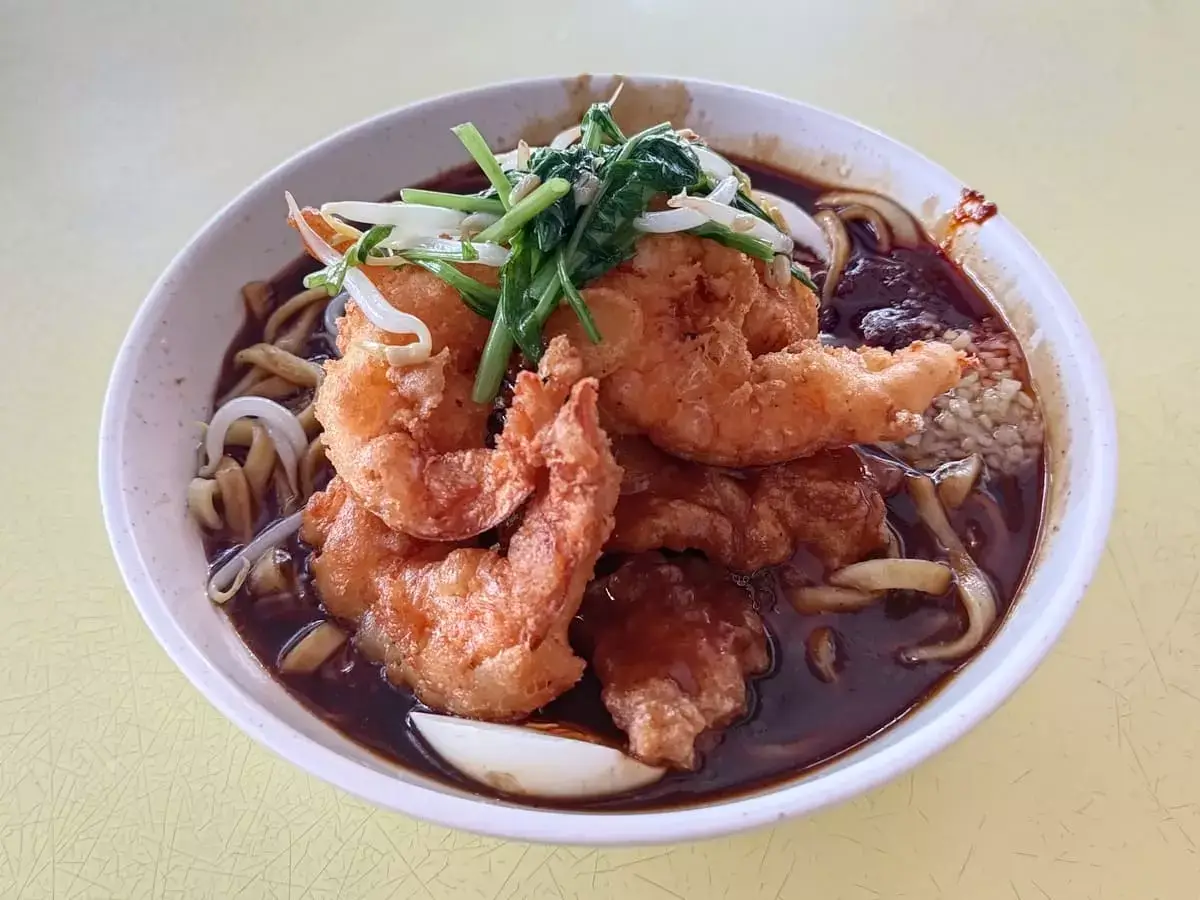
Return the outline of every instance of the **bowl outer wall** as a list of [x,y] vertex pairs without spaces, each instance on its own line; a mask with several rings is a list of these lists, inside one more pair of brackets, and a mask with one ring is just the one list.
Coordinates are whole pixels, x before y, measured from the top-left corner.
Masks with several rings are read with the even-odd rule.
[[[1002,215],[992,220],[964,247],[962,260],[997,300],[1027,347],[1040,393],[1051,408],[1052,485],[1040,548],[1022,596],[989,644],[930,700],[879,736],[805,775],[757,792],[699,806],[650,812],[592,813],[532,809],[470,794],[403,770],[353,743],[306,710],[258,665],[220,612],[202,599],[205,564],[198,533],[186,517],[182,494],[194,470],[195,422],[206,418],[220,359],[240,321],[239,284],[274,272],[299,253],[294,234],[284,223],[283,191],[290,188],[301,203],[333,199],[371,199],[467,158],[447,129],[471,118],[496,146],[575,113],[590,96],[604,96],[611,81],[597,75],[593,80],[547,78],[496,85],[424,101],[359,123],[299,153],[256,182],[205,224],[156,282],[135,318],[115,363],[105,402],[100,435],[100,480],[105,519],[118,564],[143,618],[180,669],[218,709],[250,735],[303,769],[371,802],[443,825],[514,839],[598,845],[654,843],[718,836],[814,811],[883,784],[945,747],[997,708],[1033,670],[1063,630],[1096,569],[1111,517],[1116,481],[1115,418],[1099,354],[1067,293],[1042,259]],[[914,151],[846,119],[773,94],[689,79],[630,77],[634,96],[658,97],[677,125],[687,124],[727,147],[825,179],[884,190],[921,215],[927,227],[957,200],[962,183]]]

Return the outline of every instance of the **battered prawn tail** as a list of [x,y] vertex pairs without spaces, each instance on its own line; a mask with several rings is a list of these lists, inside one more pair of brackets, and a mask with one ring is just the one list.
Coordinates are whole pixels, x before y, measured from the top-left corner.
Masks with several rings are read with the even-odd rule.
[[[816,297],[794,280],[784,290],[767,283],[763,266],[735,251],[689,235],[642,238],[632,259],[591,284],[583,293],[596,316],[629,323],[615,332],[626,339],[603,351],[585,350],[588,374],[602,376],[602,406],[610,424],[624,433],[642,434],[670,454],[715,465],[742,467],[786,462],[827,448],[901,439],[921,428],[922,416],[934,398],[957,383],[962,357],[947,345],[917,343],[893,355],[877,348],[861,352],[824,346],[816,337]],[[571,324],[559,322],[564,332],[571,333]]]
[[377,580],[403,564],[442,558],[454,549],[454,545],[421,541],[390,529],[355,498],[343,479],[335,476],[325,490],[314,494],[305,507],[300,537],[316,551],[311,566],[313,577],[324,607],[332,616],[357,623],[378,599]]
[[444,448],[428,436],[432,421],[473,413],[460,393],[457,373],[448,370],[450,359],[445,349],[426,364],[398,369],[352,342],[341,360],[330,361],[317,397],[316,414],[324,427],[327,454],[337,472],[350,484],[365,506],[392,528],[417,538],[434,541],[461,541],[497,526],[515,512],[533,491],[540,463],[537,434],[553,420],[569,389],[581,374],[582,364],[564,340],[547,350],[540,373],[523,372],[517,377],[512,402],[495,447]]
[[893,353],[879,348],[845,349],[807,345],[792,368],[805,384],[795,386],[798,396],[804,401],[807,386],[813,399],[820,402],[827,417],[825,446],[838,446],[902,439],[922,428],[922,416],[937,396],[954,387],[960,378],[966,362],[966,355],[943,343],[918,341]]
[[539,444],[547,469],[547,489],[532,502],[523,522],[510,541],[508,552],[508,577],[514,596],[526,595],[529,608],[525,637],[525,645],[535,649],[552,631],[556,639],[566,640],[566,626],[576,611],[602,549],[612,531],[622,473],[613,456],[608,439],[599,422],[597,381],[589,379],[579,382],[551,427],[541,434]]
[[817,341],[809,341],[753,359],[746,384],[710,404],[707,427],[697,433],[692,416],[682,415],[644,424],[649,437],[659,446],[678,455],[711,464],[731,466],[768,465],[808,455],[823,449],[903,439],[923,428],[922,415],[936,397],[953,387],[961,376],[966,357],[948,345],[935,342],[917,342],[894,353],[877,348],[853,349],[821,346]]
[[381,601],[368,616],[373,634],[386,636],[389,677],[412,688],[419,700],[438,710],[501,722],[521,719],[572,687],[585,667],[569,645],[567,631],[610,530],[621,477],[597,418],[597,383],[588,379],[575,385],[569,400],[537,442],[546,466],[543,482],[509,543],[506,556],[497,550],[459,549],[438,562],[402,567],[379,584]]

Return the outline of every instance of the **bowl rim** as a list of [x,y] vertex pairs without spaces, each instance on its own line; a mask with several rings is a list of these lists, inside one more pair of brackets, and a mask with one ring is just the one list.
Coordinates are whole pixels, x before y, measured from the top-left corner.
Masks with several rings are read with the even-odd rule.
[[[1039,617],[1039,640],[1029,639],[993,663],[954,714],[940,716],[891,745],[809,783],[785,780],[755,793],[677,808],[624,812],[571,811],[500,804],[486,797],[445,793],[371,770],[293,729],[252,698],[208,660],[175,621],[136,542],[129,536],[129,499],[120,489],[121,430],[125,411],[134,392],[136,358],[187,259],[216,232],[231,210],[265,181],[282,178],[305,158],[356,134],[370,132],[399,114],[414,114],[452,99],[480,99],[518,89],[546,88],[576,80],[578,75],[514,79],[442,94],[381,112],[306,146],[258,178],[212,215],[176,254],[140,304],[118,351],[106,390],[99,434],[99,483],[105,525],[123,580],[146,624],[178,668],[209,702],[246,734],[302,770],[363,799],[436,824],[500,838],[597,846],[650,844],[700,839],[730,834],[817,811],[874,788],[906,772],[948,746],[992,713],[1026,680],[1060,636],[1087,589],[1104,549],[1115,502],[1117,449],[1115,412],[1099,352],[1068,292],[1035,248],[1001,215],[988,226],[1008,229],[1030,254],[1040,286],[1077,328],[1072,353],[1081,368],[1097,375],[1085,397],[1071,400],[1087,404],[1092,426],[1088,434],[1072,436],[1072,454],[1086,444],[1093,464],[1086,482],[1072,485],[1086,504],[1079,545],[1053,602]],[[644,84],[682,84],[785,103],[831,117],[872,135],[891,151],[911,154],[936,173],[952,178],[946,169],[917,151],[868,126],[800,100],[744,86],[690,77],[645,74],[622,76]],[[381,778],[391,783],[385,798],[366,790]],[[603,80],[616,76],[598,72],[590,77]]]

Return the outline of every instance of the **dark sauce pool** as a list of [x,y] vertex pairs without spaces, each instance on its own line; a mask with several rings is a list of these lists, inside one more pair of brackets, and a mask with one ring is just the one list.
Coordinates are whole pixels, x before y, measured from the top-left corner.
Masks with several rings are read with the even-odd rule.
[[[670,773],[656,784],[629,795],[563,804],[522,801],[541,805],[612,811],[685,806],[760,789],[797,776],[872,737],[935,692],[962,663],[900,664],[900,649],[959,634],[966,623],[953,593],[939,598],[895,593],[884,602],[852,614],[799,615],[783,596],[791,582],[820,580],[820,567],[802,550],[792,562],[738,580],[752,595],[771,636],[773,667],[751,685],[751,708],[739,723],[699,741],[704,763],[697,773]],[[297,566],[292,591],[275,597],[253,599],[244,590],[224,607],[240,635],[263,665],[304,705],[351,738],[407,768],[472,791],[495,793],[462,778],[431,755],[407,724],[407,712],[421,706],[407,691],[394,687],[348,643],[312,675],[278,675],[278,661],[305,627],[325,618],[308,572],[310,550],[295,538],[286,546]],[[835,300],[821,315],[825,339],[855,347],[865,342],[892,347],[924,336],[931,322],[958,329],[996,318],[996,312],[975,286],[932,243],[879,256],[871,232],[861,223],[849,225],[854,251]],[[984,490],[949,515],[996,589],[1001,620],[1018,592],[1037,541],[1045,476],[1040,465],[1020,477],[990,475]],[[537,718],[577,725],[617,744],[623,740],[600,701],[600,685],[589,670],[577,686],[541,711]],[[888,497],[889,521],[903,543],[905,555],[938,559],[937,549],[905,495]],[[811,210],[823,186],[739,160],[757,187],[784,196]],[[811,632],[823,626],[835,630],[841,663],[838,679],[828,684],[809,669],[804,643]],[[466,168],[446,173],[422,186],[449,191],[476,191],[486,186],[478,172]],[[299,281],[316,265],[300,259],[271,280],[277,303],[303,289]],[[262,338],[260,326],[249,321],[230,349],[216,395],[221,396],[237,379],[232,353]],[[319,328],[305,351],[311,359],[325,359],[332,350]],[[218,535],[209,540],[209,559],[219,559],[232,545]],[[598,563],[597,576],[615,570],[622,560],[611,554]],[[260,527],[278,514],[274,509],[262,510]],[[309,401],[303,395],[290,404],[297,410]]]

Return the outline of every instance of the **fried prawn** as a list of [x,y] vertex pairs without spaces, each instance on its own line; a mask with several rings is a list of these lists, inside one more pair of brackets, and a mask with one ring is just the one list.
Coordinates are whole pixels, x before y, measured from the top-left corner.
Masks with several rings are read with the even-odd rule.
[[[825,448],[898,440],[921,429],[922,415],[934,398],[958,382],[963,355],[945,344],[919,341],[894,353],[875,348],[856,350],[825,346],[816,337],[816,297],[793,278],[785,288],[767,285],[764,265],[729,247],[688,235],[643,237],[633,258],[582,291],[607,340],[594,348],[581,339],[578,326],[561,310],[551,321],[551,332],[569,334],[584,354],[587,373],[602,377],[602,405],[607,421],[620,431],[644,434],[666,452],[705,463],[728,466],[765,465],[806,456]],[[603,323],[612,323],[613,343],[609,345]]]
[[[549,348],[539,372],[520,372],[503,428],[492,449],[484,446],[491,406],[473,402],[471,384],[489,323],[468,309],[454,288],[417,266],[391,268],[366,266],[363,270],[392,306],[421,318],[431,331],[434,356],[423,364],[401,367],[391,365],[373,349],[375,345],[400,343],[407,337],[378,330],[351,302],[339,323],[338,344],[342,357],[325,363],[325,376],[316,394],[315,413],[324,428],[328,459],[365,505],[392,528],[427,540],[462,540],[492,528],[516,511],[532,492],[537,468],[536,437],[551,422],[580,373],[580,364],[563,341]],[[328,226],[312,211],[305,212],[308,223],[324,237],[330,236]]]
[[537,439],[539,485],[505,551],[426,542],[398,534],[368,511],[341,477],[308,504],[304,536],[318,551],[312,566],[319,591],[330,612],[359,622],[357,641],[366,654],[384,663],[391,681],[410,687],[418,698],[432,708],[464,716],[499,721],[521,719],[574,685],[585,668],[568,643],[567,631],[610,529],[621,476],[597,419],[595,382],[587,379],[575,386],[566,404]]

